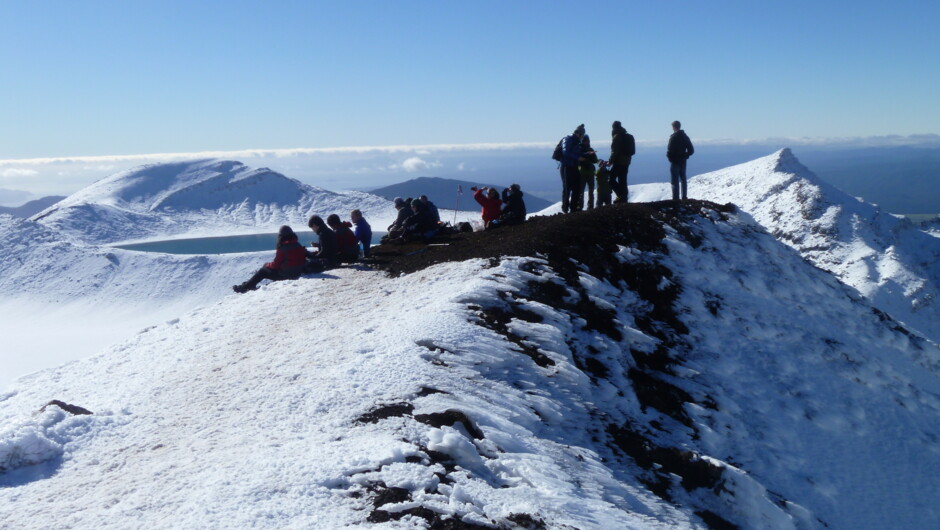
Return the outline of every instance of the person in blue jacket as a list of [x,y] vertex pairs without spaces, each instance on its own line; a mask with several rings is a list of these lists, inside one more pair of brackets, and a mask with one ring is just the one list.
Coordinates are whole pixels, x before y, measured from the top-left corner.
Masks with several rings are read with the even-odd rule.
[[372,237],[372,232],[371,227],[364,217],[362,213],[359,209],[355,209],[350,214],[350,218],[354,226],[354,233],[362,247],[363,253],[363,257],[369,257]]
[[562,140],[562,153],[560,172],[562,183],[562,212],[567,213],[573,208],[578,197],[578,187],[581,181],[579,165],[582,160],[581,140],[585,133],[584,125],[580,124],[573,133]]

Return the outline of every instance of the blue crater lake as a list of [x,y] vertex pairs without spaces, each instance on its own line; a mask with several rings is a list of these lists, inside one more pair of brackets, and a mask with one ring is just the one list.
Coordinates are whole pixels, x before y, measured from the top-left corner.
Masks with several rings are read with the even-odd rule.
[[[121,245],[116,245],[116,248],[135,251],[177,254],[220,254],[269,251],[274,252],[277,238],[277,233],[266,233],[264,234],[255,234],[168,240]],[[317,236],[311,231],[303,231],[297,233],[300,244],[309,246],[311,241],[318,241]],[[377,245],[386,232],[373,232],[372,244]]]

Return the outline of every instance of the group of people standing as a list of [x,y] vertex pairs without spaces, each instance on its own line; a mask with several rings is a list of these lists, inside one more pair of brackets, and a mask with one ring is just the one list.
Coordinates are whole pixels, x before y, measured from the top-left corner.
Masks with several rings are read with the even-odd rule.
[[352,263],[359,260],[360,256],[369,257],[372,235],[371,227],[357,208],[350,213],[350,221],[341,221],[337,214],[330,214],[325,221],[319,215],[314,215],[309,218],[308,225],[318,237],[318,241],[310,244],[317,250],[312,251],[300,244],[297,236],[290,226],[281,226],[278,233],[274,260],[265,264],[248,280],[232,287],[236,293],[243,293],[255,289],[262,280],[278,281],[299,278],[301,274],[321,272],[337,266],[342,263]]
[[[635,139],[622,125],[620,121],[613,121],[611,129],[611,145],[609,160],[599,160],[582,123],[571,134],[560,140],[552,156],[559,162],[559,169],[562,182],[562,211],[566,213],[583,210],[585,206],[585,190],[587,190],[587,210],[595,207],[594,197],[596,192],[598,206],[628,202],[627,177],[632,158],[636,154]],[[670,170],[673,200],[687,199],[686,161],[694,152],[694,147],[678,121],[673,121],[673,131],[667,147],[667,158],[670,162]],[[615,196],[611,202],[611,192]]]
[[[627,202],[627,176],[630,163],[635,153],[635,138],[622,127],[621,122],[616,121],[612,123],[611,138],[611,155],[609,160],[599,160],[583,124],[579,125],[572,134],[563,138],[556,148],[552,158],[560,162],[560,172],[562,183],[562,212],[567,213],[584,209],[585,188],[587,191],[587,208],[592,209],[595,205],[594,201],[595,189],[597,197],[597,206]],[[616,198],[611,201],[612,191]],[[594,167],[599,163],[599,169]]]

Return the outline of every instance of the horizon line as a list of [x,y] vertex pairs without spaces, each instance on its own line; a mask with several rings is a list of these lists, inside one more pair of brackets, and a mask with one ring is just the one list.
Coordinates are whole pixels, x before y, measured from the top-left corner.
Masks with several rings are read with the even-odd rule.
[[[285,158],[304,155],[314,155],[384,153],[391,154],[412,152],[510,150],[533,148],[552,148],[556,142],[522,142],[367,146],[280,148],[258,148],[185,152],[114,155],[93,155],[0,159],[0,165],[39,165],[61,163],[90,163],[156,160],[254,158]],[[850,147],[940,146],[940,135],[932,133],[905,135],[888,135],[861,137],[770,137],[762,139],[695,139],[696,145],[731,146],[757,146],[771,144],[778,145]],[[636,140],[638,146],[651,147],[664,144],[664,140]]]

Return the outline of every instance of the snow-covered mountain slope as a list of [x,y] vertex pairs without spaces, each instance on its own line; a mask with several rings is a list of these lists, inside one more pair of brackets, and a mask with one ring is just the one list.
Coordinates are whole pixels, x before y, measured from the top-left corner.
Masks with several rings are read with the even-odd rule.
[[37,369],[99,352],[103,348],[128,337],[143,327],[153,325],[217,300],[229,293],[232,284],[243,280],[272,257],[273,253],[188,256],[135,252],[67,241],[58,233],[37,222],[0,216],[0,303],[0,335],[4,338],[0,352],[0,391],[16,377]]
[[[905,218],[882,211],[877,206],[852,197],[824,182],[799,162],[788,148],[768,156],[737,166],[689,178],[689,196],[721,203],[731,202],[750,214],[777,238],[794,248],[813,264],[836,275],[843,282],[857,289],[876,306],[936,341],[940,341],[940,240]],[[656,200],[671,197],[668,185],[635,186],[637,200]]]
[[[534,220],[524,225],[467,236],[462,241],[509,245],[538,257],[496,257],[448,263],[393,277],[366,270],[342,269],[232,297],[151,329],[98,356],[24,378],[0,402],[0,527],[278,527],[333,528],[374,523],[396,528],[448,527],[453,528],[706,528],[936,528],[940,523],[935,504],[940,464],[940,359],[936,345],[911,333],[762,230],[747,215],[695,201],[677,208],[661,204],[628,206]],[[53,406],[34,412],[54,398],[95,412],[72,416]]]
[[147,165],[112,175],[68,197],[31,218],[53,229],[87,243],[103,244],[187,235],[191,237],[263,231],[276,232],[279,225],[288,224],[303,230],[310,215],[315,213],[324,216],[335,213],[346,219],[350,210],[358,208],[379,227],[385,219],[394,219],[395,211],[389,200],[362,192],[333,192],[310,186],[267,169],[252,169],[236,161],[202,160],[186,162]]
[[198,304],[216,301],[218,290],[231,285],[233,273],[244,274],[246,266],[259,267],[265,259],[273,256],[273,239],[271,254],[259,257],[258,253],[223,255],[177,255],[137,252],[66,241],[55,231],[37,222],[0,217],[0,251],[5,257],[0,263],[0,295],[5,299],[20,297],[36,302],[62,304],[81,299],[91,304],[118,304],[143,300],[151,304],[174,301],[185,297]]

